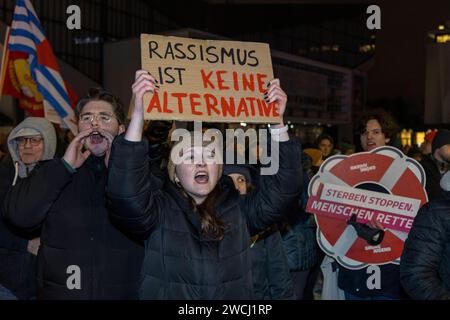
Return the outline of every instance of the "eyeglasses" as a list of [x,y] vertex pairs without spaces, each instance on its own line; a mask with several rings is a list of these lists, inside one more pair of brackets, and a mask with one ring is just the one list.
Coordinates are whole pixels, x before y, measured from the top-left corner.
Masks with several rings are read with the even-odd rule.
[[81,123],[88,124],[86,123],[91,123],[96,119],[102,123],[104,124],[108,124],[113,120],[111,119],[116,118],[113,115],[105,113],[96,114],[90,113],[83,113],[85,114],[81,114],[79,118]]
[[25,146],[27,142],[28,140],[32,146],[36,146],[40,145],[43,140],[43,138],[41,137],[18,137],[16,140],[19,146]]
[[[102,113],[101,112],[99,120],[103,123],[110,123],[111,119],[114,118],[122,125],[122,110],[121,112],[122,105],[118,97],[107,91],[102,88],[90,88],[87,95],[79,100],[77,104],[77,108],[78,112],[82,112],[85,105],[89,102],[93,100],[98,100],[105,101],[111,104],[113,108],[115,115],[106,115],[106,113]],[[80,114],[79,119],[82,123],[91,123],[95,118],[95,116],[91,116],[91,119],[88,119],[87,114],[92,114],[89,112],[85,114]],[[109,116],[110,118],[109,120],[105,119]],[[105,116],[101,115],[105,114]],[[84,116],[84,120],[82,119]]]

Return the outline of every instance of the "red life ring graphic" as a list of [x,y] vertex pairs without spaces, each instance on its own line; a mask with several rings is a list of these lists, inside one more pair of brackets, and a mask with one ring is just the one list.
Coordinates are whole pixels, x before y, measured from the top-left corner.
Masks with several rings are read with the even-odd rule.
[[[370,152],[362,152],[349,156],[337,155],[326,160],[321,166],[319,171],[312,179],[308,188],[309,200],[307,206],[307,211],[313,213],[318,227],[317,232],[317,240],[322,250],[328,255],[333,257],[343,266],[350,269],[361,269],[370,264],[380,265],[390,263],[399,264],[404,244],[415,216],[420,207],[427,202],[427,196],[424,188],[426,181],[424,170],[416,160],[406,157],[402,152],[395,148],[386,146],[375,149]],[[375,220],[381,223],[386,229],[383,241],[378,246],[370,246],[368,242],[357,235],[355,229],[346,222],[355,213],[358,221],[364,223]]]

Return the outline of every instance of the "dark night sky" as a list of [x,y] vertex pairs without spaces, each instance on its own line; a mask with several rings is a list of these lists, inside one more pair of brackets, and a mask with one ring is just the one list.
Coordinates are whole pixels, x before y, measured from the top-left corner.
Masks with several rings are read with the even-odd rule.
[[[368,99],[373,100],[402,98],[411,109],[410,114],[422,116],[424,110],[426,45],[429,41],[427,37],[428,32],[437,28],[438,24],[450,19],[450,0],[407,1],[403,0],[376,0],[372,1],[364,0],[292,0],[288,1],[262,0],[252,0],[248,1],[240,0],[206,0],[201,7],[205,10],[196,10],[188,15],[181,13],[186,11],[181,10],[179,18],[193,21],[205,21],[199,17],[209,16],[209,25],[213,24],[215,30],[209,30],[224,35],[226,29],[231,37],[233,28],[243,28],[242,24],[236,25],[231,21],[222,21],[221,15],[216,13],[211,15],[212,12],[205,8],[207,2],[211,4],[233,4],[233,10],[245,11],[250,9],[245,5],[235,5],[245,3],[255,5],[259,8],[255,11],[265,10],[268,17],[270,17],[270,12],[264,4],[273,5],[282,5],[288,3],[293,6],[291,10],[302,10],[302,6],[348,4],[364,6],[375,3],[381,6],[381,30],[377,32],[375,63],[369,72],[368,83]],[[319,10],[316,14],[321,16],[326,13]],[[353,6],[353,10],[361,10],[360,6]],[[256,28],[262,28],[259,19]],[[203,30],[204,25],[193,26]],[[263,19],[270,24],[270,18]],[[244,28],[256,27],[252,24]],[[235,18],[241,17],[237,12]],[[288,14],[293,17],[298,14]],[[223,15],[229,17],[228,13]],[[253,12],[249,11],[248,16]],[[342,11],[338,14],[342,16]],[[194,19],[196,14],[198,19]]]
[[381,30],[377,34],[377,45],[375,53],[375,66],[369,71],[368,94],[369,99],[390,98],[403,97],[408,105],[413,106],[415,113],[423,114],[425,87],[425,70],[427,35],[429,31],[437,29],[438,24],[450,19],[450,1],[446,0],[416,1],[399,1],[386,0],[378,2],[381,8],[382,16]]

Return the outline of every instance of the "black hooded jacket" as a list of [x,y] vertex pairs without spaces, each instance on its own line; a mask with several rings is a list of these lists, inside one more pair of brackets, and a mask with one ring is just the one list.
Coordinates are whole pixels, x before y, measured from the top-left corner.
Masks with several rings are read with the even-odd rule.
[[401,258],[400,269],[401,282],[404,288],[410,297],[414,299],[450,299],[450,193],[446,192],[446,199],[432,201],[424,205],[419,211],[415,219],[407,240],[406,239],[404,250]]
[[[25,300],[30,299],[36,296],[36,257],[27,251],[28,241],[37,236],[38,232],[29,233],[23,232],[12,226],[0,217],[0,284],[12,292],[18,299]],[[0,207],[14,179],[14,164],[10,161],[0,162]]]
[[[18,181],[16,185],[10,189],[4,201],[2,214],[12,225],[25,230],[32,230],[42,227],[41,244],[38,255],[38,298],[43,299],[136,299],[138,295],[139,275],[144,252],[143,247],[137,242],[126,236],[111,223],[106,206],[105,188],[107,183],[107,169],[102,158],[91,156],[75,173],[71,174],[60,158],[38,164],[29,177]],[[76,286],[78,276],[80,287]]]
[[[39,237],[39,232],[38,228],[29,233],[14,227],[9,223],[0,217],[0,285],[6,288],[10,291],[19,299],[32,299],[36,297],[36,257],[27,251],[28,245],[28,241]],[[35,163],[24,163],[21,158],[19,144],[17,138],[30,133],[24,133],[32,129],[33,134],[40,134],[43,140],[41,159],[46,160],[54,158],[56,144],[56,134],[53,125],[46,118],[28,117],[14,128],[8,136],[7,141],[10,159],[4,162],[0,163],[0,208],[9,189],[15,182],[28,176],[35,166]]]
[[426,190],[428,197],[429,201],[437,199],[443,199],[445,196],[443,191],[440,185],[441,175],[436,164],[431,155],[426,155],[420,163],[425,171],[426,177]]
[[202,233],[200,217],[192,209],[187,200],[180,192],[173,183],[167,180],[163,181],[150,173],[147,142],[129,142],[121,136],[114,141],[110,162],[108,189],[108,196],[114,220],[125,229],[146,239],[146,253],[143,266],[143,281],[141,287],[141,299],[253,299],[252,267],[250,252],[250,237],[269,227],[279,220],[291,202],[297,200],[301,187],[301,149],[299,143],[292,140],[280,143],[280,167],[277,174],[272,176],[262,176],[260,189],[246,196],[239,195],[230,178],[224,176],[220,181],[222,192],[216,206],[218,217],[226,224],[227,228],[223,239],[219,241],[211,239]]

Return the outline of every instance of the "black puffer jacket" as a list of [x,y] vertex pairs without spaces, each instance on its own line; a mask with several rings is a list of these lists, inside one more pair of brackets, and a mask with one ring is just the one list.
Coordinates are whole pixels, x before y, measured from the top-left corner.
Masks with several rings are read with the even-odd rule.
[[[0,284],[9,290],[19,299],[29,299],[36,296],[36,257],[27,251],[27,241],[39,235],[34,233],[30,234],[17,229],[7,223],[4,219],[0,217]],[[0,208],[7,193],[14,179],[14,166],[12,161],[9,161],[0,163]]]
[[261,187],[257,191],[246,196],[239,196],[230,178],[224,176],[220,182],[223,193],[219,199],[216,208],[219,217],[228,227],[223,240],[214,241],[202,235],[200,217],[193,212],[187,200],[168,179],[164,182],[150,174],[147,142],[128,142],[121,136],[114,141],[110,162],[108,193],[114,219],[128,230],[146,238],[146,254],[143,267],[144,278],[141,288],[141,299],[253,299],[250,247],[250,237],[269,227],[281,218],[286,207],[297,198],[301,188],[301,176],[300,145],[293,140],[280,143],[280,167],[277,175],[261,177]]
[[[50,160],[37,166],[28,178],[22,179],[10,189],[5,199],[2,214],[16,227],[31,230],[42,226],[41,245],[38,255],[38,299],[138,299],[139,276],[144,250],[141,245],[127,237],[110,222],[106,204],[105,190],[107,179],[107,170],[103,159],[92,156],[72,175],[60,159]],[[81,272],[81,289],[69,289],[67,283],[75,283],[70,276],[75,275],[68,266],[78,266]]]
[[433,201],[428,203],[421,208],[414,221],[412,228],[406,241],[400,264],[401,278],[401,283],[408,294],[414,299],[450,299],[450,195],[447,192],[446,199]]
[[295,298],[292,277],[289,270],[288,260],[283,245],[283,241],[278,227],[275,225],[256,236],[252,237],[251,255],[252,261],[252,270],[254,293],[255,300],[286,300]]
[[433,200],[442,199],[445,197],[444,191],[442,189],[440,185],[441,175],[434,160],[432,159],[431,155],[426,155],[420,163],[425,171],[426,177],[426,190],[428,197],[429,201]]
[[280,226],[280,233],[281,233],[286,254],[287,254],[290,271],[293,272],[308,270],[315,266],[319,260],[318,250],[319,250],[316,238],[316,225],[313,216],[305,212],[306,205],[308,201],[308,195],[307,191],[309,182],[309,168],[305,168],[305,161],[308,162],[307,158],[310,158],[303,152],[303,188],[300,201],[294,203]]

